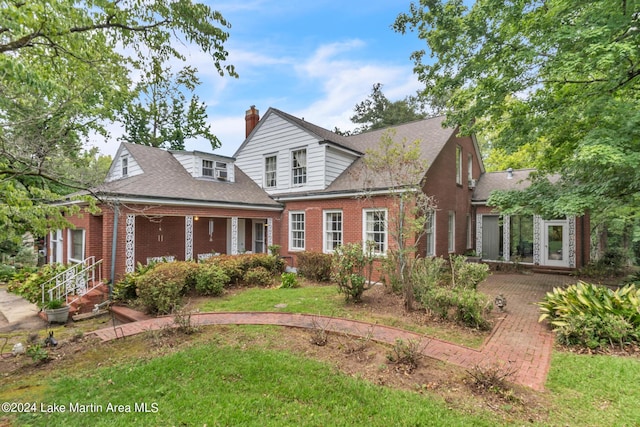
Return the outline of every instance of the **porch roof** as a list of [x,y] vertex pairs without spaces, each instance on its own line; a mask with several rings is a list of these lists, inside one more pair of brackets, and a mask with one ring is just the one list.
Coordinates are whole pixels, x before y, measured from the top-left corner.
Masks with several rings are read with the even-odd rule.
[[481,175],[478,181],[472,197],[472,201],[479,204],[485,203],[488,199],[491,193],[496,190],[523,190],[531,186],[530,175],[535,169],[512,170],[512,178],[508,178],[509,171],[488,172]]
[[234,166],[235,170],[235,182],[229,182],[207,179],[198,179],[189,174],[173,155],[169,152],[161,149],[134,144],[126,144],[127,150],[143,170],[142,174],[103,183],[92,191],[99,196],[110,196],[164,199],[175,201],[185,201],[200,202],[207,204],[211,202],[234,205],[256,205],[274,208],[282,206],[274,200],[238,168]]

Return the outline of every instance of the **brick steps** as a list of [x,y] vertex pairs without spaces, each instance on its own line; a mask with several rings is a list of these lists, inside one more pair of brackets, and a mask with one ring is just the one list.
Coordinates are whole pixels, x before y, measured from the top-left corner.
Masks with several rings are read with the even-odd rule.
[[109,299],[109,290],[107,284],[101,284],[82,296],[79,300],[69,304],[70,306],[70,316],[76,316],[78,315],[92,312],[96,304],[101,304]]
[[145,320],[152,319],[152,317],[138,311],[125,306],[111,306],[110,310],[113,316],[119,321],[123,323],[127,323],[141,321]]

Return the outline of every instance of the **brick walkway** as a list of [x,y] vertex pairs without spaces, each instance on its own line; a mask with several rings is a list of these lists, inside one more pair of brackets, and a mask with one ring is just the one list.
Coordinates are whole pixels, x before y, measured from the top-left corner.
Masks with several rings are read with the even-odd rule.
[[[479,290],[492,297],[502,293],[508,301],[503,318],[495,327],[491,335],[479,350],[469,348],[431,338],[423,351],[426,356],[468,368],[476,366],[507,366],[515,371],[513,381],[537,390],[543,390],[549,368],[554,337],[546,325],[537,323],[539,312],[534,303],[542,300],[546,292],[556,286],[576,282],[572,277],[540,274],[521,275],[505,274],[493,274],[488,280],[479,286]],[[330,331],[360,336],[370,335],[376,341],[392,344],[398,339],[423,339],[424,335],[387,326],[324,316],[275,312],[218,312],[192,314],[191,321],[197,325],[275,325],[308,328],[323,328]],[[173,325],[173,317],[164,316],[102,329],[92,332],[102,340],[107,341]]]

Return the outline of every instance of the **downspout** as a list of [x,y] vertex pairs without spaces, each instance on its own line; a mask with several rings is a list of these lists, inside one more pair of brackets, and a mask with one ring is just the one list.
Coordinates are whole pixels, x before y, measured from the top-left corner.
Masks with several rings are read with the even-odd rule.
[[116,248],[118,237],[119,208],[118,202],[116,202],[114,209],[114,222],[112,236],[111,264],[110,280],[109,285],[109,298],[111,299],[113,295],[113,283],[115,279],[116,257]]

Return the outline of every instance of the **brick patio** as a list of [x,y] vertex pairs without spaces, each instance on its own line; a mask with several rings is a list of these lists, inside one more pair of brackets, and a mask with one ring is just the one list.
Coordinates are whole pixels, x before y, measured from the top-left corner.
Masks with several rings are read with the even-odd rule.
[[[554,338],[547,326],[537,322],[539,312],[535,302],[541,301],[545,294],[555,286],[562,286],[576,281],[573,277],[545,274],[492,274],[478,289],[492,298],[501,293],[507,300],[506,310],[490,336],[479,350],[469,348],[431,338],[423,351],[426,356],[468,368],[476,366],[504,366],[516,370],[513,381],[537,390],[543,390],[550,364]],[[329,331],[361,336],[371,334],[371,338],[377,341],[392,344],[398,339],[423,339],[424,335],[387,326],[324,316],[275,312],[220,312],[192,314],[191,320],[197,325],[275,325],[308,328],[322,327]],[[111,340],[173,325],[173,317],[165,316],[120,325],[91,332],[104,341]]]

